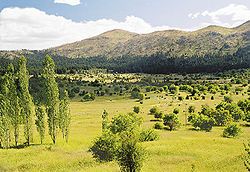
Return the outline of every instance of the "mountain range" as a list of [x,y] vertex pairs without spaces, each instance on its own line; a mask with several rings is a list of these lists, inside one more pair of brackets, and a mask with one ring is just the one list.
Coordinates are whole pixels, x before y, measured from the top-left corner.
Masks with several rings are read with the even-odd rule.
[[[250,21],[249,21],[237,27],[231,28],[216,26],[209,26],[192,32],[173,30],[159,31],[147,34],[139,34],[121,30],[112,30],[91,38],[39,51],[20,50],[18,51],[0,51],[0,57],[14,58],[19,56],[22,54],[26,56],[34,56],[37,54],[50,54],[54,57],[61,57],[73,59],[88,59],[88,64],[97,67],[101,67],[114,69],[123,68],[134,68],[128,72],[144,72],[144,70],[136,69],[138,65],[144,68],[147,66],[140,64],[144,62],[149,63],[148,60],[153,61],[153,64],[158,64],[159,60],[164,63],[166,68],[169,68],[171,64],[177,65],[181,62],[181,66],[188,65],[186,68],[193,68],[200,64],[208,66],[213,66],[215,62],[222,63],[228,63],[223,67],[227,68],[250,67]],[[92,60],[96,62],[98,58],[105,62],[100,65],[91,62]],[[119,66],[122,64],[114,64],[122,62],[123,66]],[[159,67],[165,67],[161,63]],[[195,61],[196,65],[192,65]],[[176,61],[173,63],[173,58]],[[168,72],[163,70],[163,73]],[[170,64],[169,59],[172,60]],[[213,61],[210,59],[216,59]]]

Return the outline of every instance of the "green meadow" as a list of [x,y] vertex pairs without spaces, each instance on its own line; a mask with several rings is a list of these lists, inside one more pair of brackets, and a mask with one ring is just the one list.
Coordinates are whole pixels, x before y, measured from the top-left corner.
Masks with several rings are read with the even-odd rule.
[[[156,93],[150,92],[149,95],[152,99],[144,100],[142,104],[134,99],[130,99],[128,95],[122,96],[109,96],[97,97],[94,101],[84,102],[80,102],[77,98],[72,100],[70,104],[71,116],[71,122],[69,139],[69,143],[65,143],[62,138],[61,133],[58,133],[58,142],[53,146],[46,127],[46,137],[43,145],[40,145],[39,135],[36,131],[35,126],[33,126],[34,136],[33,141],[31,146],[18,149],[14,148],[10,149],[0,149],[0,171],[62,171],[111,172],[119,171],[119,167],[116,162],[106,163],[98,163],[93,159],[91,153],[87,151],[95,138],[101,134],[101,115],[104,109],[110,114],[110,118],[115,115],[121,113],[125,114],[133,111],[133,106],[141,106],[141,111],[138,115],[142,116],[144,120],[143,128],[152,128],[155,123],[153,116],[148,115],[150,108],[156,106],[165,113],[170,112],[177,107],[181,110],[179,116],[181,122],[181,126],[177,131],[159,130],[160,139],[158,141],[146,142],[142,144],[146,149],[148,154],[143,166],[142,171],[148,172],[155,171],[217,171],[223,171],[227,172],[232,171],[243,172],[247,171],[244,165],[244,148],[243,143],[247,141],[250,137],[250,127],[245,127],[242,122],[242,133],[237,138],[226,138],[222,137],[223,127],[213,127],[212,132],[195,131],[191,125],[186,122],[187,110],[188,106],[193,105],[199,110],[203,104],[207,104],[213,107],[219,103],[224,98],[219,94],[215,94],[215,100],[210,100],[211,94],[206,95],[206,100],[186,100],[180,101],[162,93]],[[240,94],[231,96],[235,102],[248,97]]]

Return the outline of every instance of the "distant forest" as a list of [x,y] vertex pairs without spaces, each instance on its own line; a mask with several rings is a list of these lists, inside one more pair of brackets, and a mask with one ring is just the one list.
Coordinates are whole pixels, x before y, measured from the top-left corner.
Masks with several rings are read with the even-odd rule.
[[[56,55],[52,56],[57,66],[57,74],[66,73],[76,73],[81,72],[86,69],[97,68],[107,69],[114,72],[125,73],[146,73],[157,74],[180,73],[196,73],[205,72],[209,73],[214,72],[219,72],[227,70],[235,69],[248,68],[250,67],[250,58],[249,47],[244,48],[246,49],[242,49],[233,55],[224,56],[220,56],[188,57],[169,57],[165,54],[156,54],[151,56],[139,57],[123,56],[116,58],[97,57],[81,58],[71,58],[63,57]],[[38,51],[31,55],[25,55],[28,60],[28,67],[32,74],[38,73],[42,67],[42,63],[44,58],[46,54]],[[17,59],[11,60],[7,58],[0,57],[0,72],[4,72],[7,65],[11,62],[16,63]]]

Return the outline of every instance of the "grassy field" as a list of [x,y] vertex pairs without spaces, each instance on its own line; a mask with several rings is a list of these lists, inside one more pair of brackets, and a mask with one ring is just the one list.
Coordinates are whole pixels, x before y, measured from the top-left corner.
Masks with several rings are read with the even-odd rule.
[[[141,106],[141,111],[140,115],[144,118],[144,127],[152,127],[155,122],[149,121],[154,118],[148,115],[149,108],[156,106],[166,113],[171,111],[177,107],[181,110],[179,115],[182,125],[177,131],[173,131],[163,130],[159,131],[160,136],[160,140],[152,142],[143,143],[148,153],[148,158],[145,162],[142,171],[148,172],[155,171],[224,171],[231,172],[229,171],[246,172],[243,162],[244,149],[243,144],[250,136],[250,128],[242,127],[242,134],[236,138],[230,139],[222,137],[222,133],[223,127],[214,127],[211,132],[194,131],[190,125],[185,126],[185,113],[189,105],[195,105],[199,111],[202,104],[207,104],[213,106],[219,103],[224,97],[216,94],[215,100],[210,100],[211,95],[207,95],[206,100],[190,100],[178,101],[166,96],[162,93],[158,94],[150,93],[151,99],[147,100],[142,104],[126,97],[119,96],[107,97],[97,97],[95,101],[87,102],[71,101],[71,110],[72,118],[70,136],[68,145],[62,139],[61,132],[58,136],[58,141],[56,145],[51,145],[51,139],[46,134],[45,144],[40,146],[38,133],[34,130],[34,143],[32,146],[20,149],[0,150],[0,171],[68,171],[104,172],[119,171],[119,167],[115,162],[109,163],[99,163],[95,162],[88,150],[94,138],[101,133],[101,115],[104,109],[108,111],[111,117],[118,113],[124,113],[131,112],[134,106]],[[248,97],[240,95],[234,95],[232,100],[236,101]]]

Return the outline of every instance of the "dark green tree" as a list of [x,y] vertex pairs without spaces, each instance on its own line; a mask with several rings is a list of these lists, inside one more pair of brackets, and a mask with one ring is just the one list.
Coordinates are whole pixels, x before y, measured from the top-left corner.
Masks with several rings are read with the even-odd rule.
[[55,78],[55,65],[53,59],[49,56],[47,55],[45,58],[43,66],[43,73],[42,75],[45,81],[46,91],[46,109],[48,117],[48,122],[49,134],[54,144],[56,143],[57,136],[57,132],[59,127],[59,119],[58,121],[59,113],[59,92],[58,85]]
[[44,108],[41,106],[37,106],[36,109],[36,118],[35,122],[37,129],[38,132],[40,136],[40,141],[42,145],[43,143],[43,142],[45,135],[45,113],[46,115]]

